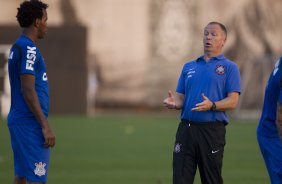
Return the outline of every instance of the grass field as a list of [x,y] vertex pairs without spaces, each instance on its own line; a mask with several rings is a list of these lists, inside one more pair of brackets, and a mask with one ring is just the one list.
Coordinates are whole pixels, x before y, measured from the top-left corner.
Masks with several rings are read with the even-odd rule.
[[[178,115],[174,114],[144,114],[129,115],[123,114],[99,115],[94,118],[90,118],[78,116],[67,116],[69,117],[56,116],[50,117],[50,122],[56,134],[57,140],[57,145],[52,151],[51,163],[48,183],[53,184],[140,184],[171,184],[172,176],[172,153],[174,141],[174,137],[178,121]],[[269,183],[267,173],[262,160],[256,140],[255,130],[257,123],[236,122],[232,121],[227,127],[227,144],[225,148],[223,175],[226,184],[265,184]],[[0,184],[8,184],[12,183],[13,171],[13,166],[12,155],[8,131],[5,121],[0,119]],[[195,184],[200,184],[199,176],[197,174]]]

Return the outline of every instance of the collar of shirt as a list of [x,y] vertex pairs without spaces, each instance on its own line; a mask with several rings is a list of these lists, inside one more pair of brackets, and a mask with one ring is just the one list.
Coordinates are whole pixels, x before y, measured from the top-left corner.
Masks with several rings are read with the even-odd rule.
[[23,34],[20,36],[27,40],[33,43],[34,45],[34,43],[27,35]]
[[[220,60],[225,58],[224,54],[220,54],[220,55],[210,58],[210,60]],[[205,61],[204,56],[203,54],[202,56],[201,56],[195,60],[197,61],[195,62],[201,61]]]

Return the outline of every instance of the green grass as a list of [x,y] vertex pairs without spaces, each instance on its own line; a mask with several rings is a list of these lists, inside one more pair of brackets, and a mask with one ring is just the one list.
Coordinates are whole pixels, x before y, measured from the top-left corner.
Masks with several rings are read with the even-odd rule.
[[[113,115],[100,115],[94,118],[89,118],[78,116],[60,117],[54,116],[50,118],[50,122],[56,134],[57,142],[56,146],[52,151],[51,164],[49,174],[49,184],[63,184],[61,183],[77,184],[171,184],[172,176],[172,153],[175,133],[178,121],[178,115],[174,114],[143,114],[127,115],[111,114]],[[227,128],[227,144],[225,148],[223,175],[225,183],[230,184],[264,184],[269,183],[267,173],[257,144],[255,135],[256,123],[234,122],[233,120]],[[0,184],[7,184],[12,183],[13,173],[13,161],[8,131],[5,120],[0,120]],[[200,184],[199,176],[197,174],[195,184]]]

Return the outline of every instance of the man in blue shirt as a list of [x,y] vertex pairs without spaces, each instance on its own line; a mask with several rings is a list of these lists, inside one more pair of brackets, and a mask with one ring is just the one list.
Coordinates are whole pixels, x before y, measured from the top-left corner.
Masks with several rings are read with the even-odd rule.
[[173,163],[173,184],[193,184],[195,174],[198,165],[202,183],[209,184],[222,184],[223,180],[221,174],[223,155],[225,143],[225,126],[229,121],[225,111],[236,107],[241,89],[240,88],[240,75],[239,70],[236,64],[224,57],[222,53],[222,49],[226,41],[227,33],[225,26],[217,22],[211,22],[205,27],[203,40],[204,48],[204,55],[191,62],[185,64],[180,75],[175,95],[169,90],[168,96],[163,102],[166,107],[170,109],[182,109],[181,120],[176,135],[176,139],[174,148]]
[[47,119],[49,110],[49,103],[48,80],[44,60],[39,50],[35,44],[38,40],[43,38],[47,31],[47,11],[48,5],[38,0],[30,0],[21,3],[16,16],[20,26],[23,28],[23,33],[16,41],[10,51],[8,66],[11,90],[11,106],[8,118],[8,125],[10,133],[12,147],[14,155],[14,171],[15,173],[14,184],[26,184],[26,182],[34,184],[46,183],[47,179],[50,153],[50,147],[55,146],[55,137],[50,127]]
[[268,171],[271,182],[271,184],[282,184],[282,56],[276,63],[272,73],[270,75],[265,91],[264,103],[262,113],[259,124],[257,128],[257,138],[260,148],[262,154]]

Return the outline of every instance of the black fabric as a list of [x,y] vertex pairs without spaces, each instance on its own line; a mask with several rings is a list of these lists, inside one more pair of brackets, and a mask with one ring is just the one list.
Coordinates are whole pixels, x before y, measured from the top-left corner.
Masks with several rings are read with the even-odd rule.
[[223,180],[221,175],[223,155],[224,151],[225,141],[225,135],[226,131],[224,123],[215,122],[211,123],[202,123],[184,122],[180,122],[176,135],[176,138],[173,156],[173,184],[193,184],[197,168],[198,167],[200,173],[202,184],[222,184]]

